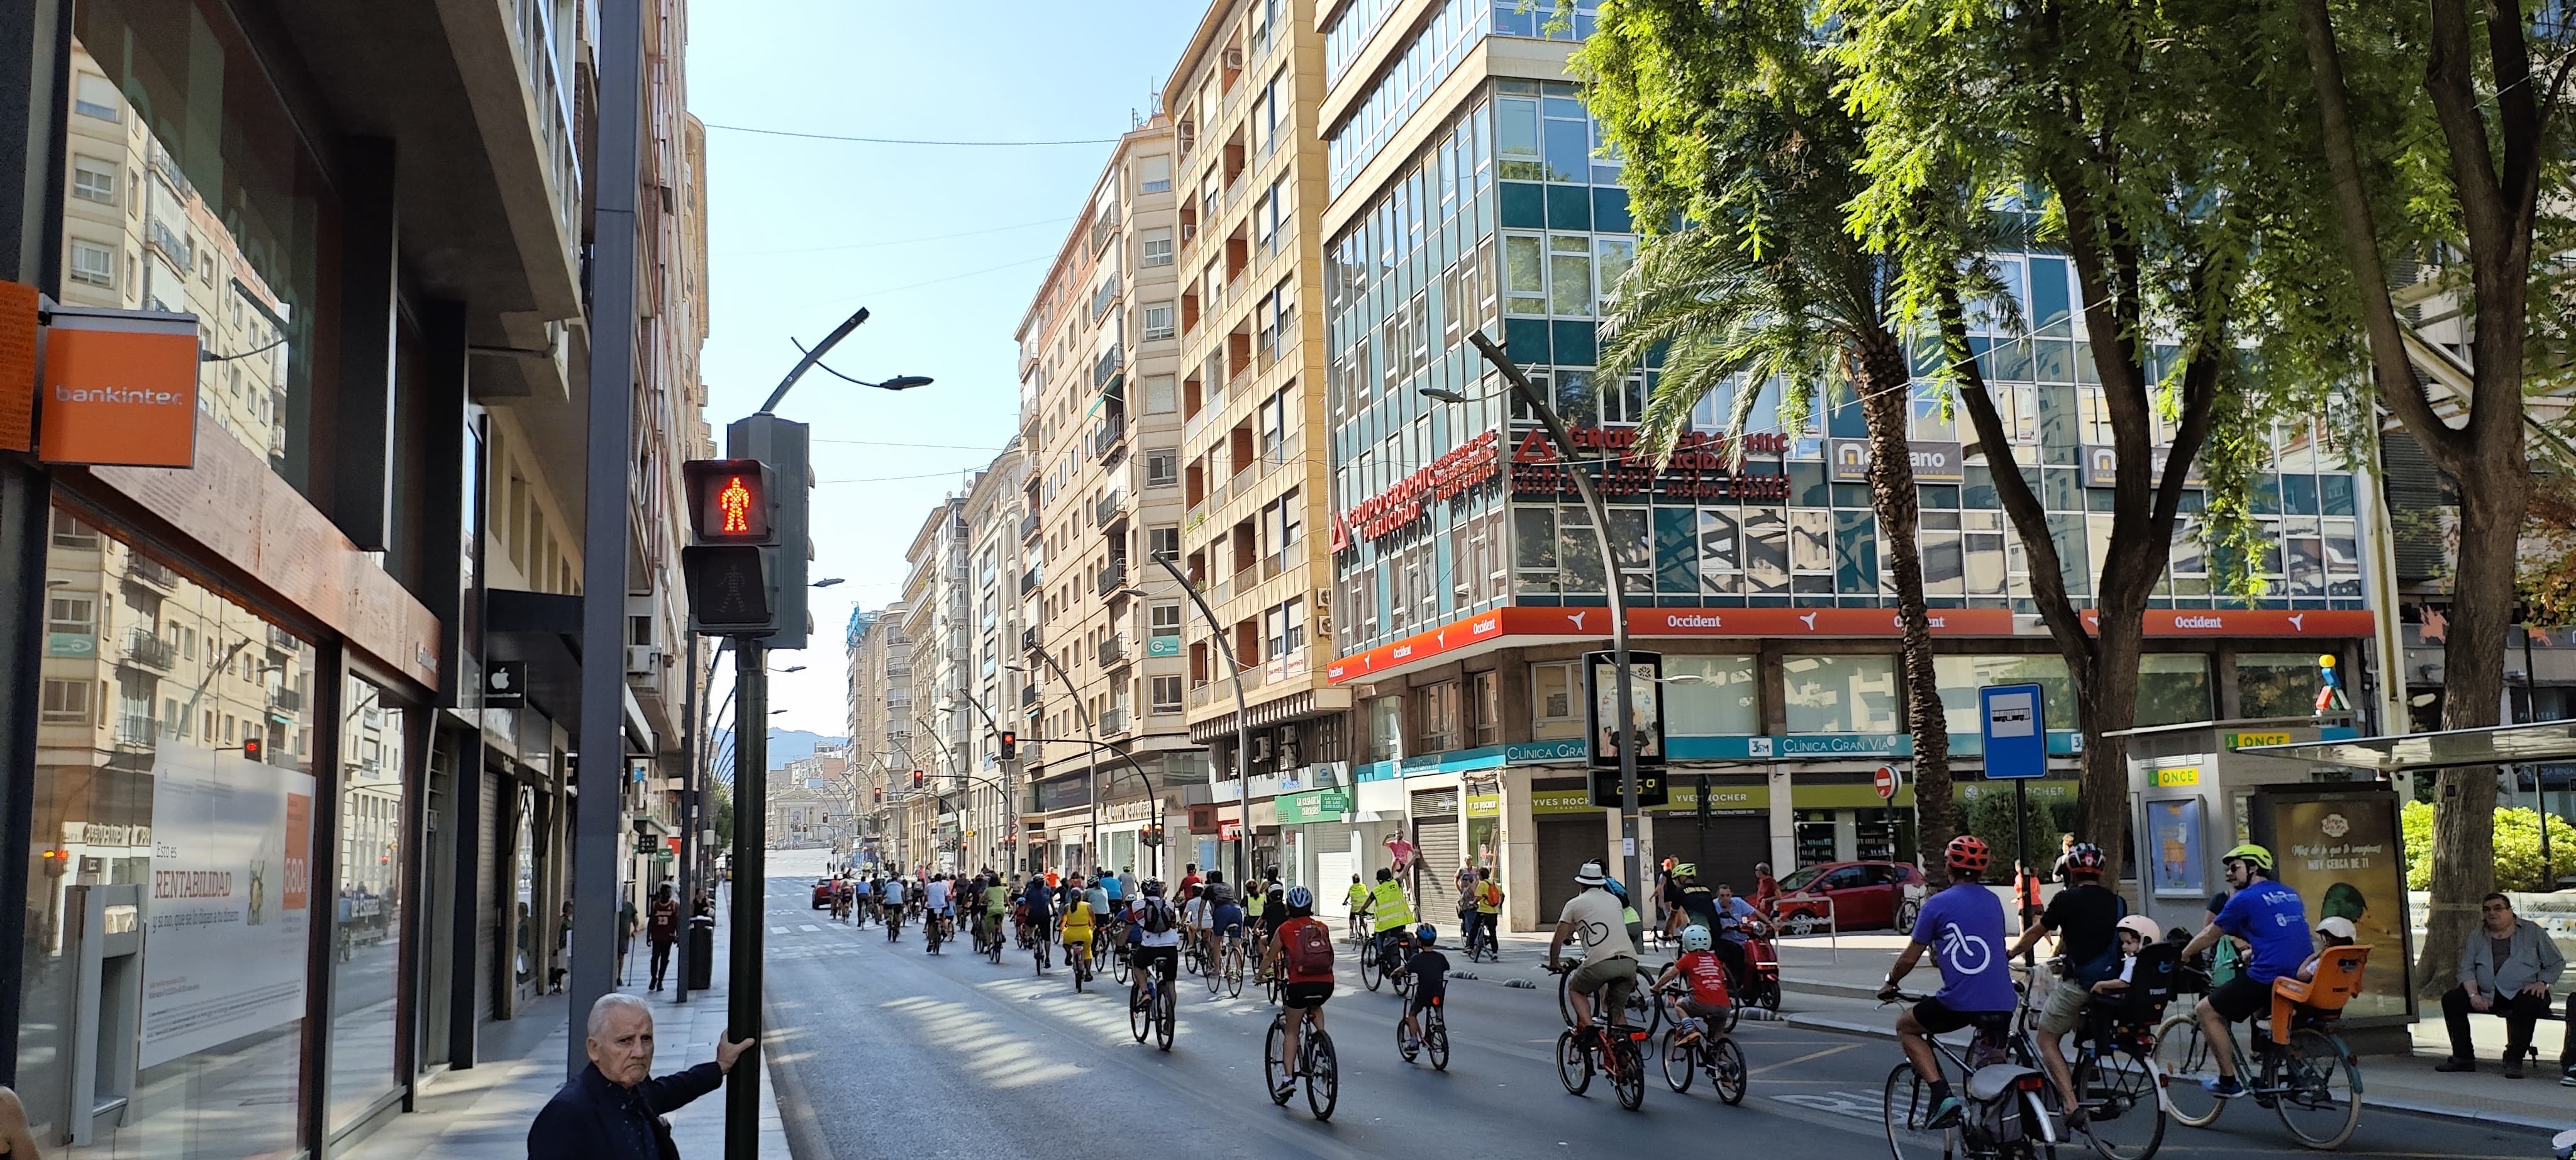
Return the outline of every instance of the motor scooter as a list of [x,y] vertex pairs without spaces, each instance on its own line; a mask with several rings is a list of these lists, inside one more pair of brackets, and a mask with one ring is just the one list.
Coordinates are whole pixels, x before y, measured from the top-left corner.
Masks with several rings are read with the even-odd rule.
[[1777,1013],[1781,999],[1781,979],[1776,932],[1768,921],[1752,919],[1741,923],[1746,937],[1745,950],[1748,978],[1740,980],[1736,993],[1742,1005],[1759,1006]]

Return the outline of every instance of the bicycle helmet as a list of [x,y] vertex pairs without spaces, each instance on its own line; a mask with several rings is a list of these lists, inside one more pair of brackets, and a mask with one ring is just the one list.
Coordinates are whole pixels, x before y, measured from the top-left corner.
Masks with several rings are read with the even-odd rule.
[[1165,893],[1165,885],[1159,878],[1148,878],[1140,885],[1144,894],[1151,897],[1159,897]]
[[2162,930],[2156,921],[2144,915],[2133,914],[2123,918],[2115,925],[2117,929],[2130,931],[2138,936],[2143,943],[2154,943],[2163,937]]
[[1685,928],[1681,933],[1680,939],[1682,948],[1686,953],[1708,951],[1712,945],[1711,933],[1705,926],[1692,925]]
[[1416,933],[1417,939],[1422,947],[1431,947],[1436,941],[1438,932],[1434,926],[1428,923],[1424,923],[1417,928]]
[[2085,875],[2097,877],[2102,875],[2107,863],[2106,855],[2100,847],[2091,843],[2080,842],[2069,848],[2064,859],[2065,870],[2068,875]]
[[1301,886],[1289,890],[1285,898],[1285,904],[1292,909],[1304,910],[1309,909],[1313,906],[1313,894],[1306,888]]
[[1687,862],[1682,862],[1671,866],[1670,873],[1675,877],[1696,877],[1697,868],[1695,863]]
[[2222,863],[2229,861],[2242,861],[2269,874],[2274,869],[2274,861],[2271,852],[2263,846],[2250,843],[2236,845],[2222,856]]
[[1963,834],[1952,839],[1946,847],[1945,862],[1951,870],[1975,876],[1983,873],[1990,867],[1992,858],[1990,848],[1984,840],[1972,834]]

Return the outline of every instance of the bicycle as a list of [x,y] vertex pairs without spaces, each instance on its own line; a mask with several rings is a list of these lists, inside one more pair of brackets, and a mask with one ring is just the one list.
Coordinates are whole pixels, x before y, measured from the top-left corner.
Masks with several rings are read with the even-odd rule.
[[[1301,1034],[1297,1076],[1302,1076],[1308,1106],[1319,1121],[1328,1121],[1337,1105],[1338,1091],[1337,1053],[1329,1036],[1320,1026],[1307,1026]],[[1279,1075],[1286,1031],[1286,1014],[1284,1010],[1275,1016],[1264,1039],[1264,1079],[1274,1104],[1284,1107],[1288,1098]]]
[[1068,944],[1065,948],[1066,964],[1073,969],[1075,990],[1078,994],[1083,991],[1085,983],[1092,979],[1090,946],[1086,943]]
[[1042,924],[1032,923],[1032,930],[1036,936],[1031,939],[1031,951],[1036,974],[1042,977],[1050,964],[1050,940],[1043,931],[1038,929]]
[[[2292,1135],[2310,1149],[2331,1150],[2347,1142],[2358,1123],[2361,1077],[2355,1057],[2335,1029],[2341,1008],[2357,990],[2366,947],[2345,947],[2327,951],[2312,982],[2302,985],[2291,979],[2276,980],[2267,1028],[2259,1021],[2252,1029],[2253,1052],[2250,1060],[2231,1031],[2227,1044],[2237,1075],[2254,1103],[2272,1108]],[[2172,1014],[2157,1028],[2154,1057],[2173,1119],[2190,1127],[2208,1127],[2228,1103],[2202,1086],[2201,1080],[2217,1078],[2215,1053],[2193,1011]],[[2286,1042],[2271,1033],[2287,1026]]]
[[[1667,1085],[1677,1094],[1687,1093],[1699,1072],[1705,1072],[1723,1103],[1739,1106],[1746,1093],[1749,1071],[1739,1045],[1726,1032],[1733,1028],[1731,1013],[1725,1028],[1712,1027],[1708,1033],[1694,1032],[1678,1023],[1662,1033],[1660,1056]],[[1687,994],[1687,989],[1675,984],[1661,989],[1664,995],[1678,997]]]
[[924,924],[924,933],[925,953],[934,955],[939,953],[939,948],[944,936],[944,923],[940,914],[935,911],[926,916]]
[[[1644,1027],[1650,1035],[1661,1029],[1663,1016],[1662,1005],[1654,1000],[1655,984],[1660,972],[1651,972],[1642,965],[1638,965],[1626,1008],[1631,1024]],[[1562,969],[1554,971],[1559,977],[1557,996],[1561,1021],[1569,1025],[1574,1022],[1570,994],[1570,980],[1575,969],[1581,966],[1582,958],[1568,953]],[[1568,951],[1576,949],[1569,944]]]
[[1480,917],[1468,935],[1465,949],[1468,960],[1472,963],[1480,960],[1499,962],[1499,943],[1491,925]]
[[[1643,1044],[1651,1038],[1651,1032],[1634,1026],[1611,1023],[1606,1011],[1596,1009],[1587,1029],[1574,1026],[1569,1014],[1555,1046],[1555,1062],[1560,1081],[1570,1095],[1585,1095],[1596,1072],[1609,1074],[1617,1100],[1625,1110],[1638,1111],[1644,1099]],[[1577,968],[1572,963],[1562,963],[1548,969],[1566,978]]]
[[1159,1048],[1167,1052],[1171,1049],[1175,1024],[1173,984],[1165,971],[1153,969],[1138,969],[1140,991],[1131,990],[1130,1012],[1132,1033],[1137,1043],[1143,1043],[1150,1032],[1156,1036]]
[[1369,934],[1367,914],[1363,911],[1354,911],[1348,917],[1348,940],[1355,952],[1366,948]]
[[1423,1029],[1418,1039],[1409,1035],[1400,1015],[1395,1026],[1399,1053],[1404,1062],[1413,1063],[1419,1054],[1428,1052],[1434,1069],[1445,1072],[1450,1053],[1450,1045],[1445,1023],[1445,997],[1435,995],[1418,1014]]
[[902,925],[903,913],[901,908],[897,908],[885,916],[886,939],[890,944],[898,941]]
[[1211,995],[1217,993],[1221,984],[1229,998],[1239,998],[1243,989],[1246,967],[1246,952],[1244,938],[1239,932],[1225,936],[1219,969],[1208,976],[1208,984]]
[[1414,936],[1410,928],[1394,928],[1379,934],[1362,959],[1361,970],[1363,981],[1369,990],[1376,991],[1382,981],[1395,980],[1398,995],[1408,994],[1411,983],[1410,976],[1401,969],[1414,948]]
[[[2014,1058],[2016,1015],[2027,1012],[2026,1003],[2019,1012],[1980,1016],[1965,1053],[1935,1036],[1926,1036],[1945,1075],[1956,1072],[1954,1090],[1962,1105],[1956,1120],[1945,1126],[1933,1127],[1934,1104],[1930,1083],[1922,1079],[1910,1061],[1901,1061],[1887,1077],[1883,1097],[1883,1123],[1894,1160],[2054,1160],[2056,1154],[2055,1126],[2044,1093],[2052,1087],[2044,1072]],[[1924,996],[1899,992],[1896,997],[1910,1003],[1923,1001]]]
[[1000,916],[988,912],[981,934],[983,949],[990,963],[997,964],[1001,961],[1005,943]]

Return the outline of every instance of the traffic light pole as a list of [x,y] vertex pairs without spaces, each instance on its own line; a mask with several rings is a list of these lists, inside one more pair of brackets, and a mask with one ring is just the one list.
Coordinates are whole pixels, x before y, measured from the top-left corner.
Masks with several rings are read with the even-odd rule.
[[[759,1038],[762,1028],[762,959],[766,912],[765,837],[767,696],[766,647],[753,638],[736,639],[733,872],[729,978],[728,1042]],[[726,1083],[726,1160],[758,1160],[761,1064],[757,1054],[740,1060]]]
[[1168,557],[1154,556],[1154,560],[1178,583],[1205,620],[1226,664],[1236,705],[1234,762],[1237,784],[1237,801],[1241,815],[1235,859],[1238,890],[1249,888],[1248,851],[1250,840],[1248,784],[1248,744],[1250,728],[1241,668],[1233,651],[1225,629],[1199,591]]

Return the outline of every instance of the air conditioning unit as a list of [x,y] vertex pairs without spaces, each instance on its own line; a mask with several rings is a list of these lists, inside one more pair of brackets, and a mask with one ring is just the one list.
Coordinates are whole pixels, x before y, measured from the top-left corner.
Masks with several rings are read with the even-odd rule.
[[1223,52],[1223,66],[1229,71],[1241,71],[1244,66],[1244,54],[1242,49],[1230,47]]
[[657,645],[627,646],[625,671],[629,674],[646,675],[658,673],[661,650]]

